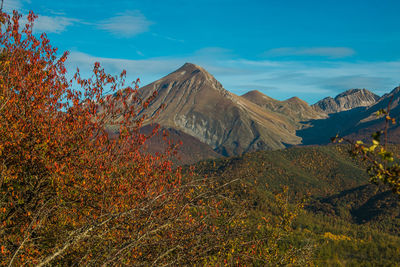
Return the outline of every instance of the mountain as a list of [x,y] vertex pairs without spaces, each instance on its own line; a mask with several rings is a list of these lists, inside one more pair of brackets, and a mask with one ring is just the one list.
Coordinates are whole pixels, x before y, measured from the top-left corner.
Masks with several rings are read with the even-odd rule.
[[242,97],[262,107],[267,111],[282,114],[295,124],[299,124],[299,122],[305,121],[313,119],[317,119],[326,118],[327,116],[325,113],[319,112],[310,106],[304,101],[297,97],[293,97],[284,101],[275,100],[256,90],[245,93]]
[[348,110],[359,107],[366,107],[375,104],[380,97],[365,89],[350,89],[338,95],[334,98],[330,97],[327,97],[319,101],[311,106],[317,111],[321,111],[329,114],[331,113],[335,113]]
[[214,150],[223,155],[238,155],[244,152],[256,150],[267,150],[284,148],[288,145],[301,144],[301,139],[295,135],[297,127],[288,117],[277,112],[270,112],[245,98],[229,92],[210,74],[203,68],[191,63],[186,63],[176,71],[140,89],[143,98],[150,96],[155,90],[159,94],[146,111],[150,117],[160,106],[164,105],[163,109],[155,120],[150,121],[147,123],[158,123],[164,127],[176,129],[192,136],[209,145]]

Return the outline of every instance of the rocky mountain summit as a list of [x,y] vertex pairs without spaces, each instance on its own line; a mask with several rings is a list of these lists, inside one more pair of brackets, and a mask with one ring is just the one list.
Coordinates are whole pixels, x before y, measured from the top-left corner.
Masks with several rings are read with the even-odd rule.
[[203,68],[194,64],[186,63],[182,67],[168,75],[140,89],[143,97],[147,97],[155,91],[159,92],[157,98],[149,107],[147,111],[151,116],[163,103],[164,108],[154,122],[166,127],[174,128],[197,138],[202,142],[207,144],[222,155],[235,155],[254,150],[267,150],[283,148],[288,144],[301,144],[301,139],[295,135],[297,127],[288,117],[277,112],[271,112],[245,98],[234,94],[224,89],[222,85],[210,74]]
[[323,112],[327,113],[327,114],[350,110],[351,109],[359,107],[365,107],[370,106],[374,104],[379,100],[379,96],[365,89],[350,89],[338,95],[334,98],[330,97],[327,97],[319,101],[312,106],[316,111]]

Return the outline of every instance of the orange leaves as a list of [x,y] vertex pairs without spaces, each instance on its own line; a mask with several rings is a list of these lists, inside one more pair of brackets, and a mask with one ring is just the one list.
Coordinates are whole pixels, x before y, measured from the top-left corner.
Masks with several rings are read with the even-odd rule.
[[[166,200],[166,192],[174,188],[179,179],[170,177],[175,176],[169,163],[145,153],[142,147],[148,136],[141,134],[139,130],[145,117],[136,117],[150,102],[139,109],[141,101],[137,91],[140,80],[136,80],[134,88],[124,86],[126,73],[122,72],[119,77],[114,77],[106,73],[99,63],[95,63],[92,77],[88,79],[81,78],[78,70],[73,81],[66,82],[64,63],[67,57],[66,52],[57,60],[56,49],[51,47],[50,42],[44,34],[38,39],[31,34],[31,25],[27,25],[21,35],[18,23],[19,15],[15,13],[12,19],[8,18],[5,27],[1,27],[0,44],[3,49],[0,58],[0,159],[2,163],[0,170],[2,180],[1,189],[1,206],[2,212],[0,238],[9,241],[13,250],[25,242],[19,253],[20,257],[16,257],[14,264],[19,265],[29,261],[28,255],[35,251],[36,260],[46,256],[68,239],[68,230],[79,231],[79,227],[89,227],[90,223],[101,223],[108,219],[115,223],[127,222],[133,218],[143,224],[147,221],[139,217],[129,217],[128,221],[114,221],[115,212],[122,213],[148,205],[149,197]],[[116,230],[111,230],[112,238],[104,242],[120,242],[126,235]],[[30,240],[30,235],[34,232],[40,241]],[[30,12],[28,20],[31,24],[35,18],[35,15]],[[79,244],[76,253],[84,250],[84,244]],[[129,231],[136,233],[137,227],[132,226]],[[72,89],[76,85],[80,86],[79,90]],[[118,132],[122,133],[117,138],[114,133]]]

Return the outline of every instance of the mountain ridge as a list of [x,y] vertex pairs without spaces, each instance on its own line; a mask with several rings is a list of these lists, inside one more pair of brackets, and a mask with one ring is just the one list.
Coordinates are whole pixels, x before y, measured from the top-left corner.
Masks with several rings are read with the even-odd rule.
[[[140,96],[144,99],[152,95],[155,90],[159,94],[144,113],[151,119],[161,105],[165,106],[156,118],[146,121],[145,124],[157,123],[167,129],[173,129],[197,139],[200,143],[210,146],[212,150],[223,156],[231,156],[258,150],[272,150],[281,149],[295,145],[325,144],[329,142],[330,138],[337,134],[354,138],[362,138],[369,137],[373,128],[381,127],[380,121],[374,114],[378,109],[386,108],[393,95],[392,110],[394,117],[400,114],[400,108],[398,104],[400,97],[400,87],[396,88],[391,92],[380,97],[365,89],[351,89],[339,94],[334,98],[330,97],[325,98],[312,105],[295,96],[283,101],[274,99],[256,90],[252,90],[240,96],[226,90],[221,83],[203,68],[195,64],[185,63],[184,65],[167,75],[139,89]],[[211,154],[205,151],[203,145],[195,145],[203,150],[202,155]]]
[[329,97],[324,98],[311,106],[316,110],[320,112],[324,112],[328,114],[335,113],[348,110],[359,107],[365,107],[370,106],[376,103],[380,98],[379,96],[366,89],[350,89],[338,94],[335,98]]

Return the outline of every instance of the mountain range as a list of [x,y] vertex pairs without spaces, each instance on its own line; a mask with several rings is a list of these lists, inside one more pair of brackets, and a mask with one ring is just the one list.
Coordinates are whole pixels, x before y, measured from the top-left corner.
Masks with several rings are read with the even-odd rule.
[[[157,117],[145,122],[149,125],[155,123],[160,124],[164,129],[168,129],[175,135],[183,137],[183,147],[188,146],[192,149],[182,153],[183,158],[189,159],[191,154],[197,154],[196,160],[207,157],[240,155],[246,152],[261,150],[275,150],[297,145],[325,144],[330,142],[330,138],[337,134],[355,139],[366,139],[370,138],[371,133],[383,127],[384,120],[376,117],[376,111],[387,108],[391,101],[391,115],[396,118],[400,113],[399,99],[400,87],[396,88],[391,92],[380,97],[365,89],[353,89],[345,91],[334,98],[330,97],[325,98],[312,105],[296,97],[281,101],[272,98],[256,90],[250,91],[240,96],[228,91],[209,73],[203,68],[194,64],[186,63],[177,70],[158,80],[139,89],[142,98],[149,97],[156,90],[158,95],[145,112],[150,118],[163,104],[164,108]],[[397,126],[392,126],[394,134],[390,141],[396,142],[400,141],[400,136],[395,134],[400,130]],[[153,140],[150,146],[157,146],[158,142]]]

